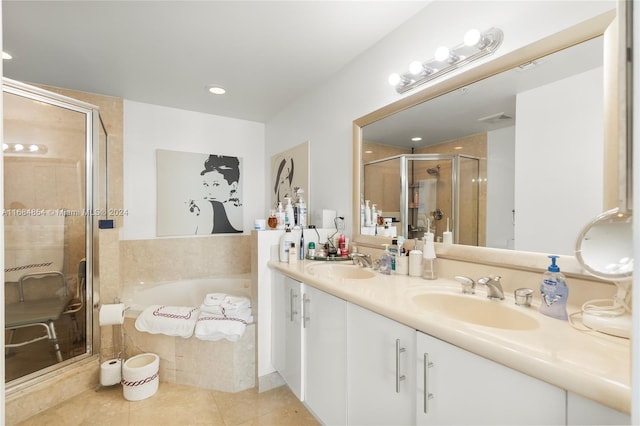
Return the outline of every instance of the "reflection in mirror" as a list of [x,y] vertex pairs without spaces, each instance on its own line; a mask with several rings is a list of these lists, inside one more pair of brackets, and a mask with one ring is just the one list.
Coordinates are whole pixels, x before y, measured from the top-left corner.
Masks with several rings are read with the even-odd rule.
[[[15,145],[12,153],[5,150],[4,165],[5,327],[5,381],[16,383],[55,369],[91,352],[91,309],[87,310],[86,300],[88,244],[91,240],[90,215],[84,214],[91,206],[91,181],[87,179],[88,144],[91,140],[90,118],[94,111],[40,95],[43,91],[36,94],[5,81],[3,87],[4,117],[4,141]],[[42,145],[47,149],[35,149]],[[22,147],[16,151],[15,144]]]
[[[453,175],[449,183],[448,171],[441,169],[439,182],[433,175],[416,176],[415,171],[425,172],[432,167],[407,168],[404,175],[398,170],[393,181],[389,173],[384,182],[368,173],[361,179],[360,196],[378,205],[384,218],[391,217],[397,227],[397,233],[408,238],[418,237],[427,217],[433,220],[436,238],[441,238],[449,218],[456,242],[462,244],[571,255],[579,226],[602,211],[603,173],[602,159],[604,131],[603,40],[600,36],[540,58],[530,60],[514,68],[462,87],[362,127],[361,166],[386,158],[419,154],[461,155],[478,159],[477,175]],[[475,227],[462,227],[464,206],[476,211],[477,223]],[[420,186],[435,185],[438,192],[434,203]],[[473,187],[471,198],[462,185]],[[450,204],[439,199],[446,191]],[[377,233],[361,227],[361,234]]]

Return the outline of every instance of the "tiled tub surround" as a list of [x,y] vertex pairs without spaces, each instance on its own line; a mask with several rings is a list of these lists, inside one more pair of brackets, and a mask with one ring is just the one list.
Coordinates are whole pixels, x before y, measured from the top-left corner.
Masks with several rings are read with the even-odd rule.
[[[543,270],[538,264],[545,257],[539,254],[518,254],[509,251],[487,249],[488,256],[473,261],[460,261],[438,258],[438,279],[431,281],[416,277],[376,274],[375,278],[363,280],[340,279],[335,281],[309,274],[306,269],[313,261],[307,261],[290,264],[271,260],[269,266],[297,280],[464,349],[561,388],[593,400],[622,412],[629,413],[631,404],[630,341],[594,332],[582,332],[575,329],[567,322],[544,316],[537,311],[539,281]],[[505,293],[512,295],[514,290],[521,287],[534,288],[534,305],[529,308],[540,324],[537,329],[522,331],[484,327],[458,321],[419,309],[411,300],[412,296],[433,286],[448,286],[453,292],[460,288],[460,284],[453,280],[454,275],[466,275],[475,279],[488,274],[500,275]],[[615,290],[613,285],[569,274],[568,283],[570,290],[568,313],[577,312],[585,301],[596,298],[611,298]],[[520,268],[505,267],[511,257],[519,258]],[[375,259],[379,256],[380,250],[371,250]],[[478,287],[476,298],[486,291]],[[568,270],[578,269],[573,264]],[[437,249],[442,252],[442,244]],[[509,303],[505,300],[497,303]]]
[[213,341],[203,341],[193,337],[187,339],[138,331],[135,327],[136,316],[149,305],[188,306],[199,307],[207,293],[219,292],[239,296],[251,297],[251,280],[249,274],[228,276],[155,283],[142,283],[126,286],[122,301],[128,307],[124,327],[126,339],[125,345],[127,358],[143,353],[149,352],[157,354],[160,358],[160,381],[187,385],[207,389],[230,392],[237,392],[255,387],[255,323],[248,324],[243,335],[236,343],[225,340]]

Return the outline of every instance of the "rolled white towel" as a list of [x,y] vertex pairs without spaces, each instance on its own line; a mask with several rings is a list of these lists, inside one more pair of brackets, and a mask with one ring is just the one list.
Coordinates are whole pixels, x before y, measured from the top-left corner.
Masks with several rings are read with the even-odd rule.
[[209,306],[220,306],[224,301],[227,296],[227,294],[223,293],[210,293],[205,296],[205,298],[203,304]]

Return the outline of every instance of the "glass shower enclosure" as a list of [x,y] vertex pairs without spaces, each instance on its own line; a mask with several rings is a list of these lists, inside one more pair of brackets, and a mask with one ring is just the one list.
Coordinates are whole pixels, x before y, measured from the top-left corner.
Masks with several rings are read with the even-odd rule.
[[[478,246],[483,244],[481,221],[481,200],[483,187],[480,172],[480,159],[469,155],[427,154],[408,154],[389,157],[365,163],[363,172],[364,182],[364,199],[376,204],[377,208],[396,230],[395,234],[410,239],[423,237],[429,225],[437,240],[441,242],[443,233],[448,230],[453,233],[453,243]],[[384,235],[383,220],[382,223],[362,232],[369,234]]]
[[98,286],[93,262],[97,236],[97,215],[106,198],[106,188],[99,188],[99,149],[106,149],[107,135],[96,106],[8,79],[3,79],[4,125],[3,153],[4,205],[5,379],[7,387],[40,377],[91,355],[96,346],[93,317],[93,295]]

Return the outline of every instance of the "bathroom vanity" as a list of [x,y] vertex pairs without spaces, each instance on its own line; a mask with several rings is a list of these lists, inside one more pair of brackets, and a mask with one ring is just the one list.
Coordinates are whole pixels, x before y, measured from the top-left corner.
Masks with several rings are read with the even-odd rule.
[[[428,281],[416,277],[384,275],[351,265],[322,265],[317,262],[307,261],[296,264],[269,262],[273,270],[272,293],[272,363],[293,391],[323,424],[630,424],[630,349],[628,340],[578,331],[566,322],[543,316],[535,307],[518,307],[507,293],[504,301],[489,301],[481,289],[474,295],[462,295],[460,283],[447,279]],[[496,317],[509,319],[507,324],[487,322],[482,315],[476,317],[424,308],[426,300],[438,300],[450,297],[457,304],[471,303],[465,312],[495,308]]]

